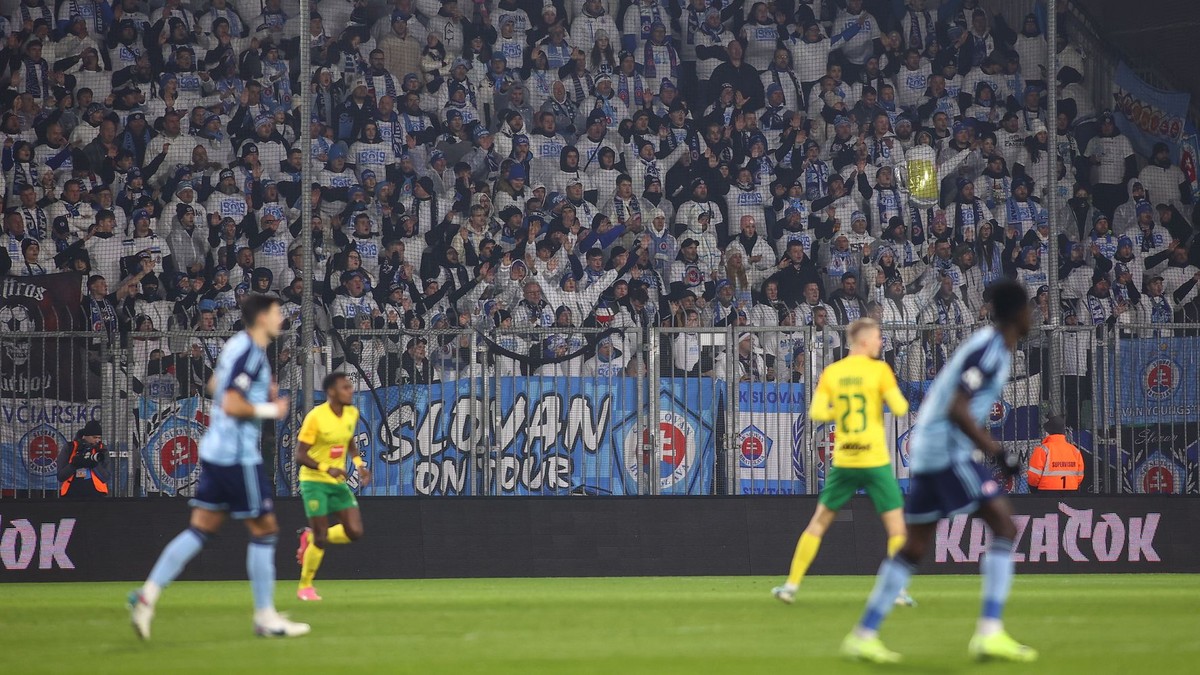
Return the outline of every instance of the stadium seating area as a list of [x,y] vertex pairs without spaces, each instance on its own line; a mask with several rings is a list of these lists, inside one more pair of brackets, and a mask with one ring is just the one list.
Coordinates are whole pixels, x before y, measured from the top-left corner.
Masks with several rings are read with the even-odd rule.
[[[1057,274],[1066,324],[1168,323],[1199,318],[1191,188],[1164,148],[1140,158],[1093,96],[1069,34],[1057,36],[1060,70],[1048,74],[1044,16],[1009,25],[982,0],[963,0],[941,14],[922,1],[788,0],[757,2],[570,0],[396,0],[390,4],[321,0],[309,17],[299,16],[297,0],[95,1],[2,0],[0,5],[4,210],[0,273],[21,276],[76,270],[85,276],[84,311],[91,329],[156,361],[182,351],[215,359],[221,339],[138,339],[138,334],[174,330],[225,332],[239,327],[238,301],[248,292],[278,293],[295,329],[304,292],[317,295],[321,330],[616,326],[626,330],[601,361],[634,368],[637,334],[649,325],[688,327],[839,325],[869,314],[888,324],[937,324],[944,331],[889,331],[889,358],[918,342],[925,357],[908,365],[925,369],[989,313],[981,291],[994,279],[1011,276],[1027,284],[1040,323],[1050,320],[1048,281]],[[447,379],[460,369],[471,342],[445,339],[427,348],[423,340],[363,339],[334,351],[367,373],[363,385]],[[577,331],[502,337],[499,347],[533,361],[573,353],[585,340]],[[710,363],[700,345],[679,339],[663,367],[698,374]],[[802,347],[783,339],[762,341],[775,378],[786,380]],[[318,264],[306,289],[298,239],[312,229]],[[297,119],[299,78],[312,78],[311,118]],[[1051,75],[1059,81],[1058,119],[1048,119],[1045,83]],[[313,69],[297,67],[300,39],[312,40]],[[1060,196],[1057,233],[1042,202],[1051,191]],[[312,124],[312,149],[299,147],[300,124]],[[300,218],[304,198],[315,204],[311,223]],[[303,161],[312,162],[314,182],[302,184]],[[1057,176],[1047,170],[1049,152],[1059,158]]]

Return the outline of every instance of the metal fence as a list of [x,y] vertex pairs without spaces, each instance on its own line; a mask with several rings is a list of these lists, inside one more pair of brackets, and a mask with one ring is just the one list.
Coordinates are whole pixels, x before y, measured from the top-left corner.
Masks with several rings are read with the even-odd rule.
[[[316,382],[332,369],[348,373],[355,385],[362,417],[357,442],[376,478],[368,488],[351,482],[362,494],[401,495],[816,494],[824,481],[834,428],[808,419],[811,392],[823,367],[845,354],[843,329],[784,326],[711,329],[689,326],[640,330],[530,328],[407,332],[342,331],[321,349]],[[116,497],[189,495],[197,474],[197,448],[211,409],[204,389],[225,333],[133,333],[121,344],[100,344],[91,333],[0,333],[5,364],[24,363],[0,396],[0,496],[56,496],[57,453],[89,419],[101,422]],[[1083,490],[1098,493],[1200,493],[1200,325],[1044,326],[1018,347],[1011,380],[986,422],[996,438],[1026,459],[1043,436],[1042,423],[1049,414],[1062,414],[1089,467]],[[905,485],[911,437],[928,384],[971,328],[962,326],[886,326],[883,354],[914,410],[886,419],[898,477]],[[264,426],[262,450],[282,495],[295,492],[294,440],[304,411],[297,404],[286,421]],[[301,381],[295,334],[283,335],[269,355],[282,390],[295,394]],[[70,371],[70,385],[47,396],[40,383],[54,369]],[[1017,494],[1029,490],[1022,476],[1007,485]]]

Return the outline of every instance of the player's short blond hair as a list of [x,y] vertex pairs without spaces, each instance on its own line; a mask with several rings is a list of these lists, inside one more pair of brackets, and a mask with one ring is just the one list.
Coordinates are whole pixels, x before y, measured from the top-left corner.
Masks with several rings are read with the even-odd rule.
[[881,330],[879,322],[872,318],[868,317],[864,317],[855,320],[848,325],[847,330],[847,342],[852,345],[857,343],[859,338],[865,331],[872,330]]

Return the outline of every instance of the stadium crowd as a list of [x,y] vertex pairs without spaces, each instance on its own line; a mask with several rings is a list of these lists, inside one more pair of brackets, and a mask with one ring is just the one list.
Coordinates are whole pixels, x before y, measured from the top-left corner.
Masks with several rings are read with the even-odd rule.
[[[983,0],[957,0],[938,10],[921,0],[634,1],[600,0],[395,0],[391,4],[322,0],[303,18],[295,0],[171,0],[146,6],[138,0],[1,0],[0,5],[4,211],[0,271],[14,276],[81,271],[87,324],[138,354],[139,379],[171,371],[187,392],[199,390],[246,293],[279,293],[292,328],[299,324],[302,293],[317,295],[321,333],[360,386],[451,379],[465,367],[476,337],[401,338],[400,329],[530,328],[529,335],[502,334],[490,345],[496,371],[600,375],[634,371],[646,327],[778,326],[780,339],[738,336],[740,378],[801,379],[807,343],[787,327],[838,325],[869,314],[888,324],[937,324],[935,331],[889,330],[885,353],[907,379],[926,379],[969,327],[988,318],[982,289],[1000,276],[1022,280],[1042,322],[1050,320],[1048,281],[1057,272],[1067,324],[1166,323],[1199,317],[1190,186],[1163,146],[1140,158],[1106,111],[1095,109],[1081,56],[1064,33],[1054,37],[1061,69],[1049,74],[1044,17],[1033,13],[1012,27]],[[673,372],[727,374],[705,341],[684,331],[664,345],[664,366]],[[312,230],[317,265],[307,289],[298,238]],[[299,78],[312,82],[310,119],[297,119]],[[1059,82],[1058,119],[1047,118],[1046,81]],[[330,338],[345,329],[389,329],[391,337]],[[581,326],[616,327],[623,332],[595,344]],[[1060,196],[1059,233],[1042,203],[1052,190]],[[313,69],[297,67],[299,40],[312,40]],[[156,331],[214,332],[177,343]],[[312,148],[299,147],[299,124],[311,124]],[[299,219],[304,198],[314,205],[311,223]],[[301,182],[304,161],[312,165],[312,185]],[[1058,156],[1056,176],[1047,170],[1049,152]]]

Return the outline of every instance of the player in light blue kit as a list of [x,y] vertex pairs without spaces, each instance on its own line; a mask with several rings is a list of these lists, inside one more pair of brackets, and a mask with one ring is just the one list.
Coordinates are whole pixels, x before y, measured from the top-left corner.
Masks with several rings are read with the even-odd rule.
[[987,289],[994,325],[980,330],[959,346],[922,401],[911,446],[911,489],[904,507],[909,539],[895,556],[883,562],[861,620],[842,644],[842,653],[851,658],[881,663],[899,662],[901,656],[885,647],[876,632],[902,589],[907,588],[912,574],[934,539],[938,519],[960,514],[978,514],[992,531],[992,539],[980,565],[983,579],[981,616],[967,652],[974,658],[1029,662],[1036,660],[1038,652],[1013,640],[1004,630],[1000,617],[1011,587],[1014,571],[1012,551],[1015,534],[1011,505],[988,469],[978,463],[978,451],[996,459],[1003,470],[1013,476],[1021,469],[1019,457],[1004,450],[982,426],[1009,378],[1012,351],[1031,328],[1027,291],[1014,281],[1000,281]]
[[247,566],[254,602],[254,629],[259,636],[290,637],[308,634],[310,625],[287,620],[274,609],[275,555],[278,527],[273,511],[271,484],[263,470],[260,446],[262,420],[281,420],[288,412],[287,398],[278,398],[265,348],[280,334],[283,319],[279,299],[251,294],[242,305],[242,317],[246,329],[230,339],[223,348],[209,386],[213,397],[210,426],[199,444],[200,473],[189,526],[164,548],[144,585],[129,595],[132,625],[140,639],[149,639],[155,604],[163,588],[174,580],[230,516],[244,521],[251,535],[247,553]]

